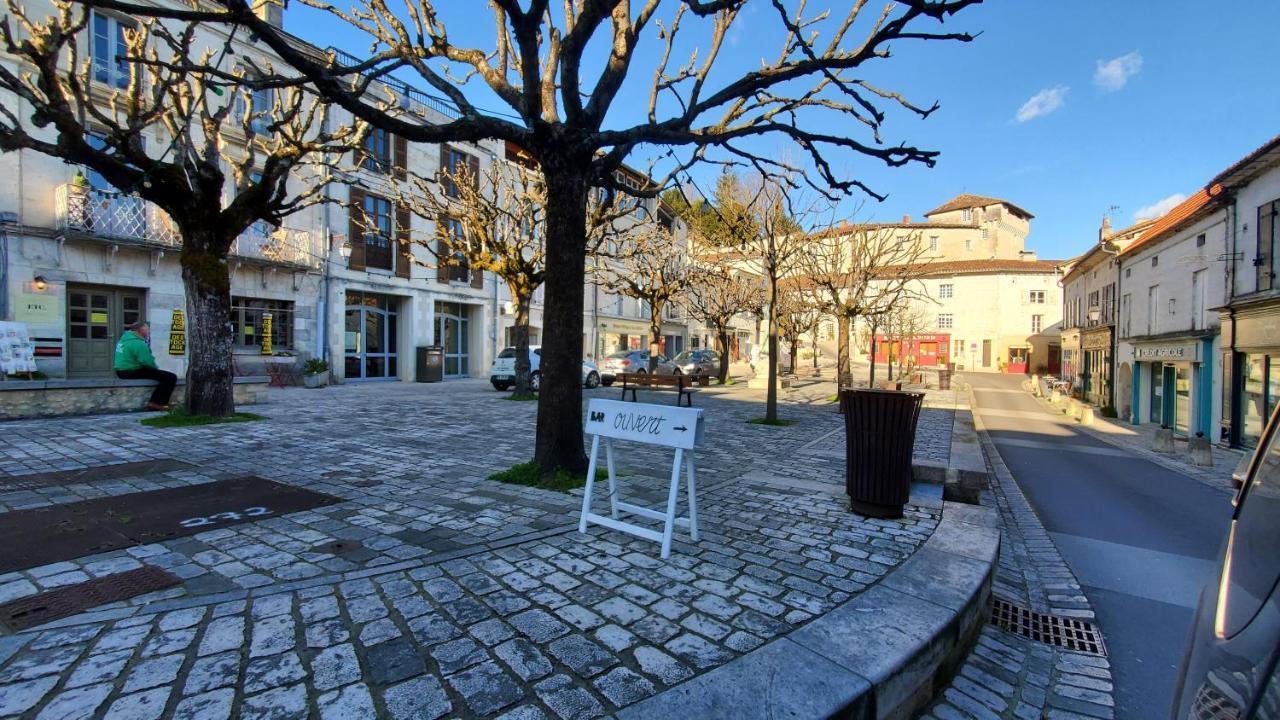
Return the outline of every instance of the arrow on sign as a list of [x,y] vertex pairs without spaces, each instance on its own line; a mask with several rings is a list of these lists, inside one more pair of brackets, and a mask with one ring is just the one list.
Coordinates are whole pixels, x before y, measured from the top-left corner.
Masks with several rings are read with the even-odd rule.
[[687,431],[687,428],[683,426],[672,427],[673,430],[684,432]]

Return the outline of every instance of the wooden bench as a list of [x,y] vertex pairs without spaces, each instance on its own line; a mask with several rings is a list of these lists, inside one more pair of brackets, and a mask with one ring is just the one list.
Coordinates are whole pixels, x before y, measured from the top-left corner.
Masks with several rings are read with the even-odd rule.
[[677,391],[677,405],[685,404],[691,408],[693,394],[697,391],[691,386],[697,381],[693,378],[685,375],[659,375],[643,373],[622,373],[617,376],[622,380],[622,392],[621,399],[626,401],[629,390],[632,401],[637,401],[636,392],[637,388],[662,389],[673,389]]

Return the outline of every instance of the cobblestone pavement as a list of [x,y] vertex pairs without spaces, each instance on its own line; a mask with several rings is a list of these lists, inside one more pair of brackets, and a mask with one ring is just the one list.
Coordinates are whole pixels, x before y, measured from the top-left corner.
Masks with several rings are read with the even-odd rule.
[[[702,542],[676,542],[670,560],[659,561],[655,544],[595,527],[589,539],[575,533],[579,496],[494,483],[484,478],[532,455],[533,403],[506,402],[484,383],[463,382],[440,385],[373,385],[273,392],[264,422],[186,429],[147,429],[129,415],[7,423],[0,453],[0,512],[249,475],[342,497],[334,506],[213,529],[192,536],[0,575],[0,602],[149,564],[183,577],[182,586],[104,607],[31,631],[0,638],[0,715],[47,718],[242,717],[587,717],[606,714],[731,659],[833,607],[881,578],[926,540],[939,519],[936,504],[911,505],[901,521],[867,520],[848,513],[840,496],[811,489],[813,479],[839,483],[841,460],[793,451],[841,425],[831,405],[788,403],[781,414],[797,423],[784,429],[745,423],[762,412],[752,393],[741,388],[705,389],[696,400],[707,412],[707,448],[698,450]],[[664,495],[670,453],[628,447],[620,457],[623,493],[651,504]],[[21,476],[148,459],[179,459],[192,467],[73,485],[22,483]],[[923,426],[950,427],[950,410],[927,409]]]
[[[921,717],[930,720],[977,720],[1049,718],[1053,720],[1114,719],[1110,662],[1104,657],[1065,650],[1008,632],[988,624],[955,678]],[[982,504],[999,508],[1002,524],[1000,555],[992,590],[992,594],[1041,612],[1093,621],[1094,615],[1087,597],[985,433],[980,436],[992,475],[991,490],[983,495]],[[981,419],[975,415],[975,425],[981,430]]]

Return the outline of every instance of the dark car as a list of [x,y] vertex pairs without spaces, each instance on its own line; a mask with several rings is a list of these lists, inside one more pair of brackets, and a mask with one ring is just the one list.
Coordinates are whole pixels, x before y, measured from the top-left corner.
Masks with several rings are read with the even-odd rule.
[[1202,594],[1193,625],[1193,633],[1174,696],[1173,717],[1177,720],[1211,718],[1237,719],[1252,718],[1280,719],[1280,609],[1280,494],[1280,408],[1272,416],[1245,473],[1236,496],[1234,512],[1219,573]]
[[[645,350],[623,350],[609,354],[599,365],[599,370],[602,382],[606,386],[611,385],[619,374],[626,373],[634,373],[641,374],[649,372],[649,352]],[[674,367],[665,356],[658,355],[654,374],[672,374]]]

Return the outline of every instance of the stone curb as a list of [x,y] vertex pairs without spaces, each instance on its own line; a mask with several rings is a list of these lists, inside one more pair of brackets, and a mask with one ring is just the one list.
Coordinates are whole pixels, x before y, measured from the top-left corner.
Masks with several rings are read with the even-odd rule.
[[753,719],[845,717],[862,718],[908,718],[928,704],[965,658],[985,622],[991,586],[1000,544],[999,516],[993,509],[944,501],[942,519],[929,541],[879,583],[842,605],[786,635],[724,665],[618,712],[619,720],[680,717]]

